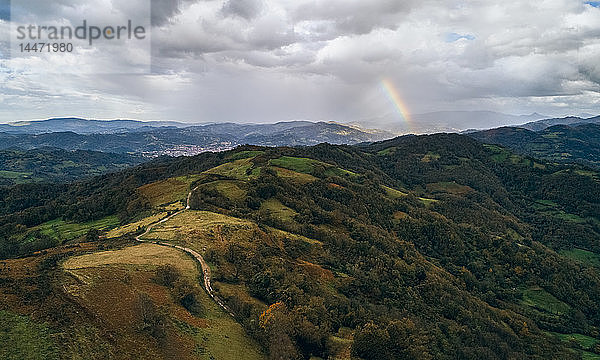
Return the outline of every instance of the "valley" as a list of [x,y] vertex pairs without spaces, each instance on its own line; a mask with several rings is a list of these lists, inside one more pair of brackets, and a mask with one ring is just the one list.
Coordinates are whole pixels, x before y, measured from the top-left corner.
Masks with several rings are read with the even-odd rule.
[[352,144],[380,140],[393,137],[393,133],[380,130],[366,129],[330,122],[289,121],[272,124],[242,124],[230,123],[188,124],[169,122],[148,122],[119,120],[103,121],[67,118],[9,124],[0,124],[0,150],[9,149],[31,150],[50,147],[71,151],[92,151],[119,154],[123,157],[133,154],[149,158],[161,156],[190,156],[209,151],[225,151],[240,145],[249,144],[268,146],[309,146],[325,142],[337,144]]

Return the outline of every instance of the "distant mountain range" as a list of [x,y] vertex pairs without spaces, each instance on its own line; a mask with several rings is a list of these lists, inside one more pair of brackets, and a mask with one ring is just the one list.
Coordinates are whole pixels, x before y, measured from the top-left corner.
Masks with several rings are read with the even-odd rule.
[[89,150],[118,153],[132,153],[150,156],[165,155],[191,155],[206,151],[219,151],[245,144],[272,146],[308,146],[326,142],[333,144],[350,144],[377,141],[393,137],[391,132],[376,130],[366,130],[351,126],[328,122],[291,121],[272,124],[245,124],[225,123],[189,126],[179,123],[160,123],[125,120],[103,121],[76,119],[53,119],[44,121],[24,123],[17,125],[4,125],[0,130],[9,129],[0,133],[0,149],[12,147],[26,149],[45,147],[53,147],[71,150]]
[[152,121],[148,122],[133,120],[90,120],[78,118],[55,118],[46,120],[26,121],[15,122],[8,124],[0,124],[0,132],[4,132],[14,134],[39,134],[57,132],[72,132],[80,134],[104,134],[147,131],[157,128],[181,128],[190,126],[190,124],[168,121]]
[[525,115],[512,115],[489,111],[442,111],[410,115],[408,121],[397,116],[387,116],[376,119],[366,120],[358,123],[362,126],[383,129],[397,133],[406,134],[410,133],[419,134],[445,132],[461,132],[469,129],[480,130],[512,125],[517,125],[544,119],[549,117],[536,113]]
[[419,134],[445,132],[471,132],[508,126],[525,128],[536,132],[555,125],[572,125],[580,123],[600,123],[600,116],[594,116],[586,113],[578,117],[574,116],[559,118],[554,118],[536,113],[528,115],[512,115],[489,111],[442,111],[410,115],[409,121],[396,117],[388,117],[360,122],[361,126],[383,129],[404,135],[410,133]]
[[[342,144],[368,143],[392,138],[396,135],[390,131],[366,130],[361,127],[330,122],[288,121],[271,124],[241,124],[233,123],[189,124],[174,122],[147,122],[131,120],[119,120],[105,121],[74,118],[58,118],[54,119],[0,125],[0,149],[17,148],[28,150],[49,147],[70,150],[85,150],[148,156],[168,155],[172,156],[191,155],[207,151],[220,151],[246,144],[266,146],[309,146],[321,143]],[[457,132],[460,128],[495,127],[491,130],[476,130],[462,131],[476,139],[486,143],[503,145],[523,154],[563,162],[577,161],[593,166],[600,166],[598,145],[600,116],[584,118],[580,117],[548,118],[537,119],[544,116],[535,113],[527,116],[516,116],[484,111],[466,112],[440,112],[416,115],[411,118],[411,127],[436,131]],[[496,127],[505,123],[516,123],[512,127]]]
[[593,117],[586,118],[576,117],[567,117],[559,118],[545,119],[527,123],[519,126],[519,127],[534,131],[540,131],[552,126],[559,125],[574,125],[590,123],[596,124],[600,124],[600,116]]

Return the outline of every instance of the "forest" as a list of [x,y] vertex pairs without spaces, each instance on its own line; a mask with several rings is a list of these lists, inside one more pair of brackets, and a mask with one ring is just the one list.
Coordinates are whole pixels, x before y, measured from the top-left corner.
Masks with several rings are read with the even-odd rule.
[[[598,340],[600,323],[600,269],[596,260],[600,255],[600,174],[584,165],[556,163],[516,154],[500,146],[484,144],[466,136],[451,133],[421,136],[408,136],[371,144],[351,146],[323,144],[311,147],[265,147],[245,146],[223,153],[205,153],[191,158],[161,158],[128,170],[66,184],[23,184],[0,188],[0,258],[14,258],[59,245],[61,241],[30,229],[57,218],[83,222],[116,215],[120,224],[128,224],[152,213],[152,202],[139,190],[141,186],[177,176],[202,174],[192,185],[191,210],[244,222],[247,228],[219,228],[223,243],[206,248],[205,257],[214,267],[214,280],[224,289],[230,285],[244,290],[238,294],[222,294],[239,322],[273,359],[328,358],[338,353],[351,332],[350,356],[365,359],[575,359],[600,353],[600,342],[582,345],[575,341],[565,342],[557,334],[575,334]],[[182,242],[192,247],[197,240],[191,238]]]

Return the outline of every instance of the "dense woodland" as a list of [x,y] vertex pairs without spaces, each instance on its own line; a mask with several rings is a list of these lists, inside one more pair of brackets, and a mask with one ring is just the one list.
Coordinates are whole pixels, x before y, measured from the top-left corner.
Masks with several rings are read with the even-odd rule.
[[10,186],[19,183],[46,182],[66,182],[116,171],[140,164],[150,159],[139,156],[124,154],[119,154],[80,150],[74,151],[69,151],[56,148],[43,148],[30,150],[12,149],[0,150],[0,185]]
[[[555,125],[535,131],[514,127],[506,127],[476,132],[468,135],[478,140],[491,144],[497,144],[508,147],[521,154],[525,154],[555,162],[566,163],[578,163],[598,169],[600,165],[600,123],[576,123],[571,125]],[[533,123],[534,128],[537,123]],[[540,121],[539,125],[544,124]]]
[[21,184],[9,187],[0,185],[0,229],[0,257],[4,258],[21,255],[48,247],[48,243],[53,241],[42,234],[27,238],[27,243],[23,243],[19,237],[14,235],[22,233],[26,229],[57,218],[82,222],[98,219],[108,215],[118,215],[123,223],[148,210],[149,206],[147,200],[140,196],[137,190],[140,186],[169,177],[204,171],[222,162],[223,154],[206,153],[192,158],[183,157],[175,159],[164,157],[122,172],[104,175],[68,184],[62,183],[43,183]]
[[[216,280],[245,286],[251,296],[268,305],[267,311],[239,297],[225,299],[247,331],[260,341],[274,359],[326,357],[335,353],[337,344],[330,339],[349,329],[354,332],[351,355],[365,359],[509,359],[532,358],[579,359],[581,354],[549,333],[576,333],[598,338],[600,323],[600,269],[560,254],[575,248],[600,254],[600,187],[597,173],[590,169],[516,155],[503,148],[483,144],[463,135],[442,134],[426,136],[408,136],[370,145],[352,146],[321,145],[304,148],[269,148],[241,147],[234,151],[260,150],[246,173],[258,174],[245,183],[246,198],[238,202],[217,191],[196,191],[192,198],[192,209],[213,211],[254,221],[259,227],[253,245],[229,243],[227,248],[210,252],[206,258],[217,267]],[[198,173],[228,161],[230,153],[207,153],[191,158],[159,159],[130,170],[64,185],[34,184],[0,188],[0,257],[17,257],[55,244],[38,233],[25,244],[18,235],[28,228],[58,217],[84,222],[116,213],[124,224],[149,210],[149,203],[137,190],[140,185],[179,175]],[[278,175],[271,162],[284,157],[316,159],[303,173],[312,175],[316,180],[302,184]],[[280,247],[267,241],[272,227],[319,241],[314,244],[287,238]],[[528,291],[542,291],[552,297],[560,307],[525,306]],[[276,200],[297,214],[290,219],[277,218],[260,210],[266,202]],[[216,180],[209,175],[193,185]],[[598,346],[587,351],[600,353]],[[305,263],[316,264],[316,271]]]

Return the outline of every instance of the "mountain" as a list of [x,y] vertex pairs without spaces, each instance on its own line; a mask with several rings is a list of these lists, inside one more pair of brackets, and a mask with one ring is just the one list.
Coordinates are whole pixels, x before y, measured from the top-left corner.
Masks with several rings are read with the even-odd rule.
[[33,348],[45,359],[70,358],[81,352],[93,360],[113,353],[115,358],[193,359],[203,355],[208,358],[289,359],[327,358],[352,359],[593,359],[599,351],[600,305],[600,173],[578,167],[535,159],[455,133],[420,136],[405,136],[371,144],[274,147],[241,146],[233,150],[178,158],[162,157],[136,167],[69,184],[25,184],[0,188],[0,313],[2,329],[12,341],[1,348],[25,354]]
[[69,151],[53,148],[40,148],[42,149],[28,150],[12,149],[0,150],[0,185],[8,185],[17,183],[70,181],[82,178],[119,170],[139,164],[148,160],[140,156],[124,154],[117,154],[79,150],[75,151]]
[[[600,167],[600,124],[588,123],[582,123],[578,121],[571,125],[555,125],[547,127],[539,131],[528,130],[523,128],[507,127],[471,133],[470,136],[485,143],[501,145],[510,148],[519,153],[562,163],[570,163],[574,162],[596,167]],[[532,123],[536,125],[531,127],[542,127],[553,122],[553,119],[542,123]]]
[[573,125],[590,123],[595,124],[600,124],[600,116],[596,116],[594,117],[585,118],[577,117],[571,117],[557,118],[545,119],[527,123],[519,126],[519,127],[530,130],[535,131],[540,131],[552,126],[559,125],[567,125],[571,126]]
[[129,132],[146,131],[156,128],[178,128],[190,126],[187,124],[165,121],[151,121],[145,122],[133,120],[92,120],[77,118],[53,118],[53,119],[34,121],[22,121],[5,124],[0,124],[0,132],[15,134],[39,134],[57,132],[73,132],[79,134],[105,134]]
[[489,111],[442,111],[419,114],[414,114],[409,116],[409,121],[400,118],[396,115],[392,115],[377,119],[369,120],[358,122],[361,126],[384,129],[392,132],[408,134],[409,133],[419,134],[445,132],[459,132],[471,129],[487,129],[510,125],[515,125],[547,118],[546,116],[535,113],[528,115],[511,115]]
[[44,147],[55,147],[70,150],[88,150],[119,153],[134,153],[148,156],[167,155],[191,155],[206,151],[219,151],[232,148],[238,145],[247,144],[280,146],[297,145],[307,146],[325,142],[337,144],[349,144],[380,140],[392,137],[390,133],[382,131],[366,130],[334,123],[283,122],[275,124],[237,124],[229,123],[179,128],[160,128],[144,131],[126,132],[122,133],[80,134],[72,132],[57,132],[38,134],[18,134],[0,133],[0,149],[14,147],[29,149]]
[[583,112],[575,115],[578,117],[583,118],[585,119],[595,117],[596,115],[589,113]]
[[[280,122],[272,124],[249,124],[227,123],[221,123],[209,124],[202,126],[195,126],[191,128],[219,134],[229,134],[238,137],[243,137],[251,135],[270,135],[290,130],[290,129],[301,128],[305,127],[310,128],[314,126],[315,122],[303,121],[289,121],[285,122]],[[321,125],[325,123],[317,123]]]

